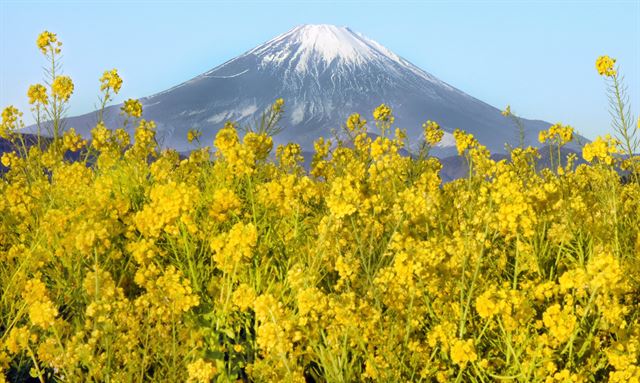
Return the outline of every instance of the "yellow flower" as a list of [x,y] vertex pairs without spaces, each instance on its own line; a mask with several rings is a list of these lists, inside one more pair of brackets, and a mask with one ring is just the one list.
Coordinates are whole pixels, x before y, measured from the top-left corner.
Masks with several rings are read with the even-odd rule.
[[10,168],[14,162],[15,163],[18,159],[18,158],[15,152],[4,152],[0,158],[0,164],[1,164],[5,167]]
[[47,31],[43,31],[38,37],[36,42],[38,47],[42,52],[43,54],[47,54],[50,48],[54,53],[60,53],[60,47],[62,44],[57,38],[56,34]]
[[555,304],[547,308],[543,315],[543,323],[548,330],[550,335],[554,337],[558,342],[563,343],[567,341],[571,337],[577,323],[577,318],[572,312],[570,307],[566,306],[563,309],[559,304]]
[[547,131],[540,131],[539,134],[538,139],[540,143],[544,143],[546,142],[548,138],[548,134]]
[[11,134],[20,127],[20,120],[22,113],[18,109],[11,105],[3,109],[2,116],[2,121],[0,125],[0,137],[7,139],[9,136]]
[[193,291],[189,279],[185,278],[182,273],[173,266],[168,266],[162,271],[158,270],[152,262],[144,267],[138,268],[134,278],[135,283],[146,290],[146,293],[137,298],[135,304],[138,309],[147,309],[146,315],[150,316],[151,321],[169,322],[182,315],[200,304],[200,296]]
[[4,345],[6,349],[10,355],[14,355],[27,350],[29,346],[29,342],[33,340],[33,336],[27,327],[13,327],[9,333],[5,340]]
[[124,104],[121,109],[122,113],[126,114],[128,116],[136,118],[140,118],[142,115],[142,107],[141,103],[137,100],[131,99],[129,99],[124,102]]
[[32,324],[46,329],[53,325],[55,318],[59,313],[49,298],[46,286],[38,279],[33,279],[26,282],[22,296],[28,306],[29,317]]
[[327,160],[331,147],[331,140],[325,140],[322,136],[314,142],[314,148],[315,152],[312,160],[311,167],[311,174],[316,177],[324,176],[329,164]]
[[476,300],[475,306],[477,311],[481,318],[487,319],[492,317],[499,313],[503,310],[503,304],[498,301],[497,292],[493,288],[488,290],[479,296]]
[[[282,142],[275,151],[271,127],[242,132],[230,121],[216,134],[214,143],[185,155],[158,146],[155,123],[143,119],[140,102],[131,99],[123,111],[125,123],[110,129],[101,120],[92,131],[91,146],[73,129],[64,130],[56,141],[12,133],[23,127],[19,111],[12,106],[2,112],[0,162],[0,273],[2,325],[0,345],[0,382],[18,379],[22,370],[47,381],[128,381],[132,375],[159,380],[202,382],[243,380],[256,382],[353,381],[389,382],[428,381],[488,381],[506,377],[540,383],[601,381],[635,382],[639,376],[640,336],[638,294],[640,239],[640,185],[605,164],[625,160],[615,139],[605,135],[584,146],[582,157],[592,162],[575,166],[576,155],[544,169],[537,148],[517,148],[498,160],[471,135],[455,131],[456,148],[472,166],[448,175],[447,162],[422,155],[450,134],[430,120],[422,124],[421,156],[404,155],[405,131],[390,128],[393,117],[389,107],[377,108],[373,122],[384,134],[371,138],[360,114],[350,115],[336,140],[317,139],[310,167],[301,166],[303,145]],[[36,84],[26,91],[35,113],[46,103],[65,106],[60,94]],[[539,134],[547,147],[564,144],[574,136],[571,128],[557,123]],[[121,87],[117,72],[108,70],[101,80],[103,99]],[[279,120],[285,104],[279,100],[265,109],[271,122]],[[182,140],[198,140],[200,127],[187,125]],[[46,56],[55,59],[55,43],[47,42]],[[448,180],[469,170],[468,179]],[[83,152],[70,160],[68,150]],[[506,106],[507,119],[518,119]]]
[[92,138],[91,145],[94,148],[99,151],[102,151],[110,147],[113,141],[112,138],[112,132],[108,129],[101,120],[91,131]]
[[510,105],[507,105],[504,111],[503,111],[500,113],[504,116],[509,116],[513,113],[511,113]]
[[219,223],[226,221],[229,217],[240,213],[241,202],[240,200],[233,191],[226,188],[217,189],[213,194],[213,202],[209,210],[210,216]]
[[336,178],[332,183],[329,195],[326,198],[326,203],[330,211],[335,217],[339,219],[352,214],[357,210],[361,203],[361,199],[360,186],[354,177],[350,176]]
[[434,146],[440,142],[444,134],[440,126],[435,122],[429,120],[423,125],[425,140],[429,145]]
[[385,104],[381,104],[374,110],[373,115],[375,120],[383,122],[388,122],[393,123],[393,119],[392,112],[391,108]]
[[614,67],[616,60],[609,57],[610,56],[600,56],[596,61],[596,68],[599,74],[603,76],[610,77],[615,76],[617,72]]
[[284,106],[284,101],[282,98],[278,98],[273,104],[272,107],[272,111],[277,114],[282,112],[282,110]]
[[187,365],[188,377],[187,382],[192,383],[209,383],[214,377],[216,373],[216,369],[211,362],[206,362],[202,359],[198,359],[198,360],[194,362]]
[[228,233],[224,233],[212,238],[210,246],[213,253],[213,258],[219,269],[223,271],[229,275],[233,275],[235,271],[241,268],[244,264],[250,260],[253,250],[257,243],[258,237],[258,233],[255,226],[251,224],[236,223]]
[[219,130],[214,139],[214,146],[218,149],[215,155],[225,160],[230,166],[232,170],[231,173],[238,176],[247,175],[253,173],[255,162],[255,154],[251,149],[240,144],[237,132],[236,127],[233,123],[227,122],[223,128]]
[[273,147],[273,141],[272,137],[265,133],[248,132],[243,139],[243,145],[251,151],[255,157],[256,160],[263,160],[267,158]]
[[220,151],[223,156],[227,156],[226,153],[231,151],[239,144],[239,140],[236,128],[234,124],[230,122],[227,122],[222,129],[220,129],[216,136],[214,140],[214,146]]
[[544,143],[548,141],[551,141],[561,146],[573,140],[573,128],[570,126],[565,126],[559,123],[555,123],[548,130],[539,132],[539,142]]
[[76,152],[86,146],[87,141],[82,139],[82,137],[78,134],[76,132],[74,128],[70,128],[63,136],[63,141],[64,147],[72,152]]
[[52,86],[52,92],[54,96],[64,101],[68,101],[74,90],[74,85],[70,77],[66,76],[59,76],[54,79]]
[[190,143],[194,141],[194,140],[198,141],[202,133],[198,130],[194,129],[190,129],[187,134],[187,139]]
[[605,137],[598,137],[592,142],[584,145],[582,153],[585,160],[589,162],[596,160],[600,161],[608,165],[612,164],[615,158],[614,155],[621,153],[619,148],[620,142],[616,139],[612,138],[608,133]]
[[366,124],[366,120],[362,119],[360,115],[361,114],[355,113],[351,115],[350,115],[348,119],[347,118],[346,126],[349,131],[356,131],[360,132],[360,131]]
[[100,79],[101,85],[100,90],[102,91],[112,89],[117,95],[122,85],[123,81],[118,74],[117,69],[113,69],[109,71],[108,70],[104,72],[102,77]]
[[477,356],[473,340],[471,339],[465,340],[457,339],[452,342],[450,353],[451,359],[453,362],[461,367],[465,367],[468,362],[473,362],[477,360]]
[[473,135],[466,133],[462,130],[456,129],[453,135],[456,142],[456,147],[459,155],[462,155],[466,150],[474,147],[478,144]]
[[591,279],[589,283],[592,289],[606,290],[613,289],[619,286],[619,282],[625,278],[620,264],[617,258],[612,253],[603,253],[592,256],[589,261],[587,267],[587,274]]
[[29,100],[29,104],[37,104],[48,105],[48,98],[46,89],[43,85],[39,84],[35,84],[30,86],[27,93]]
[[281,145],[276,148],[276,156],[281,166],[285,169],[292,170],[300,163],[305,159],[302,156],[302,152],[301,148],[298,144],[290,143],[283,146]]
[[150,191],[150,202],[132,218],[138,230],[145,236],[155,238],[159,237],[163,232],[172,235],[179,235],[181,224],[184,224],[188,230],[194,230],[193,224],[191,218],[194,213],[194,205],[200,195],[200,191],[195,186],[184,183],[170,182],[166,184],[156,184]]
[[149,121],[142,119],[136,128],[134,135],[134,145],[132,148],[133,152],[143,155],[151,154],[155,145],[155,132],[156,126],[154,121]]
[[238,307],[239,311],[246,311],[253,306],[256,298],[256,294],[253,288],[252,288],[244,282],[236,288],[232,295],[232,299],[234,306]]

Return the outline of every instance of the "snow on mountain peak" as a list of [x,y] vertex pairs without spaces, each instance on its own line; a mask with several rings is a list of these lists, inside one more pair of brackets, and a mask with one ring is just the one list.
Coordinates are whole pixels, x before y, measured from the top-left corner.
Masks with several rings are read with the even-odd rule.
[[443,82],[399,56],[379,43],[366,37],[362,33],[355,32],[348,28],[325,24],[309,24],[298,26],[249,51],[243,56],[252,55],[258,58],[260,68],[267,68],[284,69],[285,83],[292,77],[299,78],[308,74],[317,75],[324,72],[332,66],[331,73],[343,75],[352,78],[350,74],[354,69],[367,66],[375,66],[390,75],[398,75],[410,73],[425,80],[453,90],[449,85]]
[[299,26],[273,39],[249,52],[261,58],[263,65],[280,65],[286,62],[294,66],[295,71],[303,73],[310,69],[311,64],[321,63],[326,66],[337,60],[342,65],[358,65],[366,63],[372,60],[386,58],[400,63],[400,58],[379,44],[372,41],[359,34],[355,33],[348,28],[324,24],[312,24]]

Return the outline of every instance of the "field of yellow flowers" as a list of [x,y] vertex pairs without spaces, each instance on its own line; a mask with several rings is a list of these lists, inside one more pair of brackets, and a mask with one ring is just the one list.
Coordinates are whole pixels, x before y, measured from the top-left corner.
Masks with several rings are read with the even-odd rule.
[[[619,97],[618,138],[603,137],[585,145],[581,154],[588,163],[576,166],[576,156],[560,159],[561,147],[573,138],[572,128],[557,124],[539,136],[552,153],[552,168],[539,170],[537,148],[511,147],[509,160],[495,161],[481,144],[461,130],[454,133],[458,151],[469,163],[468,177],[442,184],[439,160],[427,154],[444,133],[432,120],[424,124],[425,144],[414,156],[399,155],[406,143],[403,131],[393,127],[393,112],[383,104],[374,111],[372,123],[355,114],[347,120],[342,133],[332,140],[318,139],[310,169],[303,168],[300,147],[294,143],[273,148],[272,138],[285,107],[278,99],[258,126],[241,131],[231,122],[219,131],[212,146],[199,147],[186,158],[156,145],[154,122],[142,119],[141,103],[127,100],[121,111],[127,118],[124,127],[107,127],[100,121],[86,140],[64,124],[63,112],[73,92],[73,81],[59,72],[60,43],[55,33],[43,32],[36,42],[50,64],[47,84],[30,86],[28,94],[39,128],[51,138],[25,140],[20,112],[11,106],[3,110],[0,135],[12,143],[13,150],[2,155],[1,162],[8,170],[0,179],[0,382],[34,380],[42,382],[525,382],[640,382],[640,187],[635,143],[636,123],[629,119],[623,97]],[[613,97],[622,93],[614,60],[604,56],[597,61],[597,70],[606,80]],[[103,108],[123,85],[116,70],[108,70],[100,80]],[[189,140],[197,144],[200,132],[190,131]],[[377,138],[366,135],[375,126]]]

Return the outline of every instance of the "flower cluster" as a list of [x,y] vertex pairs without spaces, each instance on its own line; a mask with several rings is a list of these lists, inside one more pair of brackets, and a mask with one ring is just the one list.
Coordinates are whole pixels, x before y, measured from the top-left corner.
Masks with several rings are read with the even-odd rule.
[[424,136],[426,141],[429,145],[434,146],[438,144],[442,139],[444,132],[439,125],[435,122],[431,121],[427,121],[423,126],[424,132]]
[[600,161],[608,165],[612,164],[615,158],[614,155],[621,153],[620,149],[620,142],[609,135],[604,136],[606,137],[598,137],[592,142],[584,145],[582,153],[584,159],[589,162],[596,160]]
[[21,127],[21,123],[20,118],[22,117],[22,113],[15,107],[10,105],[2,111],[2,119],[0,125],[0,137],[4,138],[8,138],[10,134],[16,130]]
[[43,31],[38,37],[36,43],[38,47],[42,52],[44,54],[48,54],[50,50],[56,53],[60,53],[60,48],[62,44],[57,38],[57,35],[48,31]]
[[353,113],[355,114],[350,115],[346,122],[346,128],[350,131],[354,132],[354,131],[359,133],[362,128],[366,125],[366,120],[365,120],[361,118],[360,114],[357,113]]
[[392,114],[391,108],[385,104],[382,104],[376,108],[373,112],[373,116],[376,121],[387,122],[393,123],[394,118]]
[[117,94],[119,92],[123,82],[122,78],[118,74],[117,69],[114,69],[105,71],[103,75],[100,79],[101,84],[100,91],[108,91],[110,90]]
[[140,118],[142,115],[142,107],[141,103],[137,100],[131,99],[127,99],[124,103],[121,109],[124,114],[130,117],[136,118]]
[[[0,382],[25,380],[28,373],[42,381],[299,382],[487,382],[506,379],[521,382],[637,382],[640,362],[640,185],[618,174],[619,142],[607,135],[583,147],[584,163],[577,165],[575,157],[559,158],[563,171],[545,168],[536,147],[514,147],[507,157],[493,156],[475,137],[458,129],[453,134],[467,176],[445,183],[441,160],[428,155],[429,146],[437,144],[446,133],[436,122],[427,121],[419,155],[402,155],[416,146],[393,123],[393,111],[385,104],[375,110],[375,138],[368,135],[366,122],[356,113],[345,122],[345,136],[317,138],[309,170],[300,144],[273,144],[284,102],[278,100],[265,114],[274,124],[240,131],[232,121],[217,131],[214,140],[185,155],[158,146],[154,122],[141,119],[141,103],[129,99],[123,112],[134,119],[135,133],[127,133],[131,118],[114,127],[100,120],[91,133],[90,143],[72,128],[52,138],[27,141],[15,131],[22,126],[18,109],[10,107],[2,112],[2,134],[10,148],[1,155],[0,206]],[[573,129],[557,124],[541,134],[544,142],[560,147],[572,139]],[[64,80],[54,87],[49,107],[72,94]],[[114,93],[121,85],[116,72],[108,71],[100,82]],[[34,105],[46,105],[47,91],[35,86],[28,93]],[[58,43],[54,34],[45,34],[39,43],[48,53]]]
[[459,155],[461,155],[470,149],[476,146],[477,142],[473,135],[469,133],[466,133],[458,129],[454,131],[453,135],[456,143],[456,147]]
[[284,100],[281,98],[279,98],[273,103],[272,108],[273,112],[277,114],[282,112],[284,105]]
[[72,94],[74,90],[74,86],[73,82],[70,77],[66,76],[57,76],[53,81],[51,86],[53,95],[63,101],[68,101]]
[[596,61],[595,65],[597,70],[600,75],[608,77],[612,77],[616,75],[615,64],[616,60],[610,57],[605,55],[606,56],[600,56]]
[[573,128],[570,126],[565,126],[559,123],[552,125],[548,130],[539,132],[539,143],[554,142],[563,145],[573,140]]
[[188,142],[198,141],[202,134],[199,130],[191,129],[187,132],[187,138]]
[[79,134],[77,134],[74,128],[70,128],[63,136],[63,143],[65,148],[73,152],[77,152],[83,148],[87,145],[87,141],[83,139]]
[[30,104],[43,105],[48,105],[48,98],[46,88],[40,84],[36,84],[29,87],[27,94]]

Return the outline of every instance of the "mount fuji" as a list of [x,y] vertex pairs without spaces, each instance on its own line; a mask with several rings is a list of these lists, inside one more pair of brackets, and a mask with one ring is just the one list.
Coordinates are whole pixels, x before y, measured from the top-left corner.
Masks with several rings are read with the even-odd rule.
[[[351,113],[358,112],[370,121],[373,108],[383,103],[392,107],[398,127],[407,129],[410,146],[421,141],[422,125],[427,119],[438,122],[446,132],[443,141],[434,153],[440,156],[452,155],[455,149],[452,133],[457,127],[471,133],[494,153],[505,153],[505,143],[516,145],[519,137],[511,121],[500,114],[500,110],[461,91],[419,68],[378,43],[348,28],[329,25],[301,25],[198,76],[165,91],[140,99],[144,112],[143,117],[157,122],[159,143],[183,152],[194,148],[187,141],[187,130],[196,128],[203,132],[201,142],[209,144],[226,121],[236,121],[242,126],[258,120],[263,112],[278,98],[285,99],[285,114],[280,124],[285,129],[275,137],[276,144],[291,141],[299,143],[304,151],[312,151],[313,141],[321,136],[330,137],[332,129],[339,128]],[[67,125],[86,135],[95,125],[98,115],[94,112],[66,119]],[[545,121],[524,120],[526,144],[537,145],[538,131],[549,128]],[[121,124],[120,105],[112,105],[105,110],[105,122],[109,128]]]

